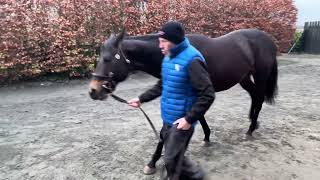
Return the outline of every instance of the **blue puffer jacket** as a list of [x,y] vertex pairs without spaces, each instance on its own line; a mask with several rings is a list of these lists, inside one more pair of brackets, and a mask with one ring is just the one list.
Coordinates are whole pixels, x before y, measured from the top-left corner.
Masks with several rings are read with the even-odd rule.
[[188,70],[188,66],[195,58],[205,61],[204,58],[200,52],[192,46],[186,37],[185,40],[174,48],[170,50],[171,54],[171,57],[165,56],[162,65],[162,86],[161,109],[161,115],[163,120],[166,125],[172,126],[173,122],[180,118],[184,117],[188,111],[190,111],[193,105],[197,99],[196,93],[192,87],[189,78]]

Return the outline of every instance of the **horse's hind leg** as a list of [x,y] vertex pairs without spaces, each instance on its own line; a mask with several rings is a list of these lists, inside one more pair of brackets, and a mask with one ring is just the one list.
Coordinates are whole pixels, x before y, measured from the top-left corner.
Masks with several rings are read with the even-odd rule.
[[[259,125],[257,120],[261,109],[262,109],[262,105],[264,101],[264,98],[263,93],[261,96],[259,92],[258,92],[252,100],[252,109],[250,113],[251,124],[248,131],[247,130],[247,135],[249,135],[251,136],[255,129],[258,129]],[[258,89],[257,91],[259,91]]]
[[264,89],[260,87],[257,87],[257,85],[251,81],[250,76],[249,74],[240,84],[249,94],[250,95],[252,100],[249,115],[249,119],[251,120],[251,124],[248,131],[247,130],[247,135],[249,135],[251,136],[254,130],[257,129],[258,129],[259,125],[257,120],[264,101],[264,93],[263,95]]
[[205,135],[204,140],[206,142],[210,142],[210,135],[211,131],[206,121],[204,116],[199,119],[199,120],[202,127],[203,131]]

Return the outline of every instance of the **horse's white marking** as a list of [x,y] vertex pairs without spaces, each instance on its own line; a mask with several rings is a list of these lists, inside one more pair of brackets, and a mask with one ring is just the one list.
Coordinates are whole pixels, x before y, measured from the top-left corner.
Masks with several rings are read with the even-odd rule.
[[129,59],[126,59],[126,61],[129,65],[131,63]]
[[110,72],[109,75],[111,77],[113,77],[114,73],[112,72]]

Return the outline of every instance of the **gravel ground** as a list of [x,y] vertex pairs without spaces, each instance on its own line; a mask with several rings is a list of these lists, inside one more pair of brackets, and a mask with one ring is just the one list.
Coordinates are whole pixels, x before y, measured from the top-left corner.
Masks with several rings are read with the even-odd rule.
[[[147,122],[139,111],[117,102],[110,98],[105,101],[92,101],[87,94],[89,80],[75,80],[67,82],[43,82],[21,83],[0,89],[0,179],[35,179],[44,180],[49,179],[68,180],[93,179],[148,180],[159,178],[159,173],[151,176],[142,175],[142,168],[148,162],[157,142]],[[286,55],[279,57],[279,95],[274,106],[264,104],[259,118],[261,127],[254,134],[254,138],[249,139],[244,136],[250,123],[247,117],[251,101],[249,96],[240,86],[236,86],[227,91],[217,93],[217,99],[205,116],[212,130],[212,143],[208,146],[202,145],[203,133],[200,126],[197,127],[187,153],[205,169],[210,179],[243,180],[286,180],[291,179],[316,180],[320,179],[320,67],[320,56],[304,55]],[[142,73],[138,73],[133,75],[125,82],[118,86],[116,94],[127,99],[135,97],[154,84],[156,79]],[[159,99],[142,106],[154,122],[158,131],[161,126],[159,106]]]

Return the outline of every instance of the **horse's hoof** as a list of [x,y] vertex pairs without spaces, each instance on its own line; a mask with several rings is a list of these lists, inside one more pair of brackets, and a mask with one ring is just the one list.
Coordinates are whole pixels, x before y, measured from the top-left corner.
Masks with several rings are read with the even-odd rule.
[[244,138],[245,141],[251,141],[255,140],[255,137],[251,135],[246,135]]
[[211,142],[209,141],[203,140],[205,141],[202,141],[203,146],[207,147],[211,145]]
[[146,165],[143,170],[143,173],[146,175],[151,175],[156,173],[156,168],[148,167],[150,166]]
[[204,140],[202,141],[206,142],[210,142],[210,139],[208,138],[204,138]]
[[252,132],[248,131],[246,132],[246,136],[252,136]]

